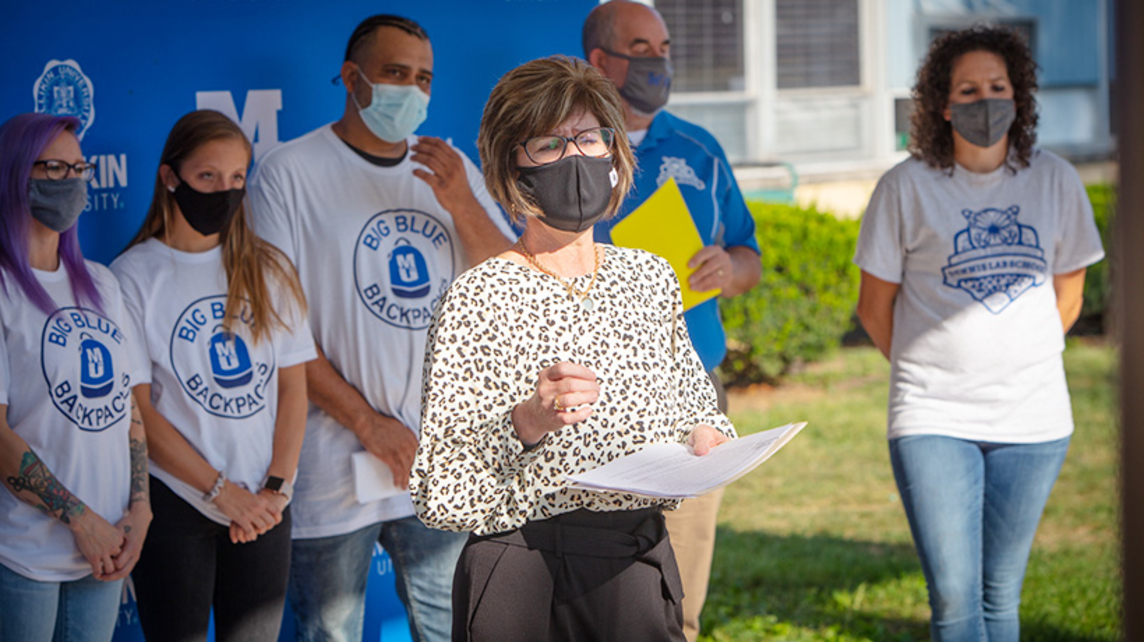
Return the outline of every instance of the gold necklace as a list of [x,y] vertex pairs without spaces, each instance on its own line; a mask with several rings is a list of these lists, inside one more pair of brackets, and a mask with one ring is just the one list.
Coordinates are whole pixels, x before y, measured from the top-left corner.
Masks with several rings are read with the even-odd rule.
[[589,295],[595,283],[601,263],[601,252],[599,247],[593,245],[595,261],[591,279],[587,287],[582,290],[577,289],[570,281],[566,282],[563,278],[541,265],[536,258],[525,246],[522,238],[518,242],[522,254],[531,266],[543,273],[554,278],[567,289],[570,297],[574,301],[578,300],[582,309],[589,311],[594,308],[594,301]]

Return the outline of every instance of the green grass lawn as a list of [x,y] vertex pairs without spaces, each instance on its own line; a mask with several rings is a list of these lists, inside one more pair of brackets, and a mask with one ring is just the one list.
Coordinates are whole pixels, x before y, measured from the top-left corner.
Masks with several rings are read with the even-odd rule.
[[[701,641],[811,640],[929,640],[925,585],[893,479],[884,434],[889,367],[874,348],[847,348],[829,362],[815,365],[777,389],[732,391],[731,417],[743,435],[799,419],[810,422],[806,429],[771,460],[728,488],[722,506],[708,601],[703,614]],[[1033,550],[1022,598],[1022,640],[1118,641],[1120,617],[1117,517],[1117,410],[1115,406],[1116,350],[1100,344],[1070,344],[1065,356],[1077,428],[1064,468],[1048,504]]]

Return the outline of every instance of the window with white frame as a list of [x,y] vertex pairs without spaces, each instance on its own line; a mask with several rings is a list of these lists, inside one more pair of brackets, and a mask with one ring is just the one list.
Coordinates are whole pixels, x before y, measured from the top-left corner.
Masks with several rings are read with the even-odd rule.
[[674,91],[685,92],[743,91],[745,83],[743,33],[743,0],[706,0],[702,3],[691,0],[656,0],[655,5],[667,25],[672,38],[671,57],[675,72]]
[[861,84],[859,7],[858,0],[775,0],[777,88],[781,90],[853,86]]

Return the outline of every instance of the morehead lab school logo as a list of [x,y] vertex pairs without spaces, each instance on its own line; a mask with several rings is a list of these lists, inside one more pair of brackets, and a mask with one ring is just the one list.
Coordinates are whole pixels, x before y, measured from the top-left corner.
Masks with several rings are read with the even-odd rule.
[[[267,406],[267,386],[275,370],[272,349],[252,353],[244,336],[251,336],[250,328],[252,321],[248,302],[230,324],[233,332],[224,328],[226,295],[215,295],[202,298],[190,304],[178,318],[170,340],[170,358],[174,372],[185,392],[208,413],[219,417],[237,419],[253,416]],[[269,360],[257,360],[266,355]]]
[[123,371],[124,335],[110,319],[95,311],[77,307],[60,308],[49,316],[44,326],[41,351],[42,369],[53,405],[69,420],[83,430],[93,432],[103,431],[126,417],[130,409],[130,376]]
[[1048,269],[1036,230],[1032,226],[1020,224],[1017,219],[1020,208],[1014,205],[1007,209],[987,208],[979,211],[963,210],[961,214],[967,221],[966,228],[956,234],[954,239],[955,253],[949,256],[947,267],[942,268],[944,284],[967,292],[994,314],[998,314],[1031,287],[1040,286],[1045,282]]
[[62,116],[71,116],[77,118],[81,124],[76,136],[81,140],[95,118],[92,81],[83,73],[78,62],[70,59],[64,61],[50,60],[33,86],[33,92],[36,112]]
[[453,242],[449,230],[436,218],[424,212],[406,209],[380,211],[369,220],[359,235],[354,252],[354,270],[355,284],[360,298],[374,316],[395,327],[415,330],[427,328],[435,305],[446,290],[455,271]]

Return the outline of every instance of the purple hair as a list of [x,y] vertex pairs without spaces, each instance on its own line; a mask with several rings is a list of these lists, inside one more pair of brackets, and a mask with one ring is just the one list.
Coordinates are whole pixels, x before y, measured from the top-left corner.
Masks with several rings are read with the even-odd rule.
[[[0,126],[0,286],[9,297],[9,277],[13,280],[36,307],[49,315],[58,307],[31,271],[28,253],[29,223],[31,216],[28,195],[33,164],[46,147],[61,133],[77,131],[81,123],[74,117],[59,117],[46,114],[28,113],[14,116]],[[67,272],[77,305],[84,299],[102,313],[102,298],[83,259],[75,225],[60,234],[58,254]]]

